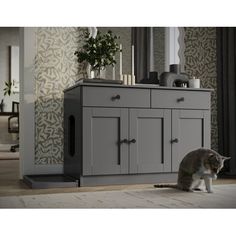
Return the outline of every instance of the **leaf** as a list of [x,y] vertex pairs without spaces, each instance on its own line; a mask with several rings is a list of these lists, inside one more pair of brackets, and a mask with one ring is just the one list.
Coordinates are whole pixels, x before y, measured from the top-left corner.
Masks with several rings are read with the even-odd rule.
[[87,62],[88,63],[94,68],[98,69],[102,67],[104,67],[108,65],[112,65],[116,63],[113,59],[114,54],[119,51],[119,45],[114,41],[118,38],[115,34],[114,36],[111,30],[108,31],[108,32],[102,35],[100,31],[97,32],[97,34],[96,38],[89,37],[89,33],[87,31],[85,34],[85,40],[84,44],[80,50],[75,52],[74,55],[76,55],[79,63]]
[[7,86],[3,89],[4,93],[4,97],[5,96],[8,94],[10,96],[12,92],[11,90],[12,86],[12,82],[6,82],[5,80],[5,86]]

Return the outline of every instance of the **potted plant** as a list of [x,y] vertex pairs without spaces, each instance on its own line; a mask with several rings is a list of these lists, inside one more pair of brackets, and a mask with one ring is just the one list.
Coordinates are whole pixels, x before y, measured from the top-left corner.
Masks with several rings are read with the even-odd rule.
[[9,95],[10,96],[12,92],[12,84],[13,86],[12,82],[8,81],[10,82],[6,82],[5,80],[5,88],[3,89],[4,91],[4,96]]
[[115,41],[119,38],[117,36],[113,34],[111,30],[110,29],[107,33],[103,34],[102,35],[100,31],[97,32],[97,36],[95,38],[91,37],[90,36],[88,32],[85,33],[85,42],[81,49],[80,50],[75,52],[75,54],[77,57],[79,63],[81,63],[85,62],[89,64],[91,68],[91,71],[93,71],[95,75],[95,77],[101,78],[101,72],[105,70],[107,66],[111,65],[112,66],[116,65],[116,61],[114,57],[115,53],[119,51],[119,46],[117,42]]
[[[4,96],[9,95],[9,97],[12,93],[12,82],[8,81],[10,82],[5,82],[5,88],[3,89],[4,93]],[[4,99],[2,99],[0,105],[0,112],[4,112],[4,107],[5,103],[4,105]]]

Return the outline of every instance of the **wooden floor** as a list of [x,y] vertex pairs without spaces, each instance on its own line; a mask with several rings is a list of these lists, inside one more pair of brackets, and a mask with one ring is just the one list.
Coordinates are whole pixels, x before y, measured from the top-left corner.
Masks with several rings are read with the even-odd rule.
[[[43,194],[58,193],[65,193],[84,192],[105,191],[116,190],[120,190],[143,189],[153,189],[153,184],[131,185],[116,185],[108,186],[88,187],[64,188],[42,189],[31,189],[22,182],[19,178],[19,160],[0,160],[0,196],[8,196],[31,195]],[[215,184],[236,184],[236,179],[219,179],[213,182]]]
[[4,196],[0,197],[0,208],[44,208],[48,209],[55,208],[74,208],[78,209],[87,208],[96,208],[105,209],[117,208],[121,209],[128,208],[141,208],[139,209],[148,208],[156,209],[163,208],[173,208],[177,209],[188,208],[199,208],[236,209],[236,184],[231,184],[225,185],[219,184],[213,186],[213,193],[210,194],[205,191],[186,192],[175,189],[162,188],[164,189],[150,188],[132,189],[105,191],[82,192],[62,193],[15,196]]

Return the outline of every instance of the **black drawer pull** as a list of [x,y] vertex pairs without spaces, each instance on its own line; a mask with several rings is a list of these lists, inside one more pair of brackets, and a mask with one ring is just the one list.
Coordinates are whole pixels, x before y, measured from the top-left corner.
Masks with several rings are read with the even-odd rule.
[[136,143],[136,139],[131,139],[133,140],[129,140],[129,144],[132,143]]
[[128,144],[130,142],[126,139],[122,139],[124,140],[120,140],[119,143],[120,144],[124,144],[122,143]]
[[180,141],[176,138],[174,139],[173,139],[169,142],[174,143],[178,143]]
[[119,94],[117,95],[112,97],[111,99],[112,101],[119,100],[120,99],[120,95]]
[[177,101],[178,102],[183,102],[185,100],[184,97],[180,97],[182,98],[178,98]]

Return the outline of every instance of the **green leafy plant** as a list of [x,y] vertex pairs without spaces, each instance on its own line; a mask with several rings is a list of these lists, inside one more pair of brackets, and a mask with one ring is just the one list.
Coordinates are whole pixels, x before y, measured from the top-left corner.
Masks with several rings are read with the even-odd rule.
[[10,82],[6,82],[5,80],[5,88],[3,89],[4,91],[4,96],[9,95],[9,97],[12,93],[12,87],[13,83],[9,81]]
[[119,46],[117,42],[115,41],[119,38],[115,35],[113,35],[112,31],[109,30],[107,33],[103,34],[99,31],[98,30],[96,38],[90,37],[88,32],[85,33],[85,42],[81,49],[77,51],[74,53],[77,57],[79,63],[86,62],[90,64],[92,68],[92,70],[97,70],[99,71],[103,69],[107,66],[110,65],[114,66],[116,64],[116,60],[114,58],[115,53],[119,51]]

